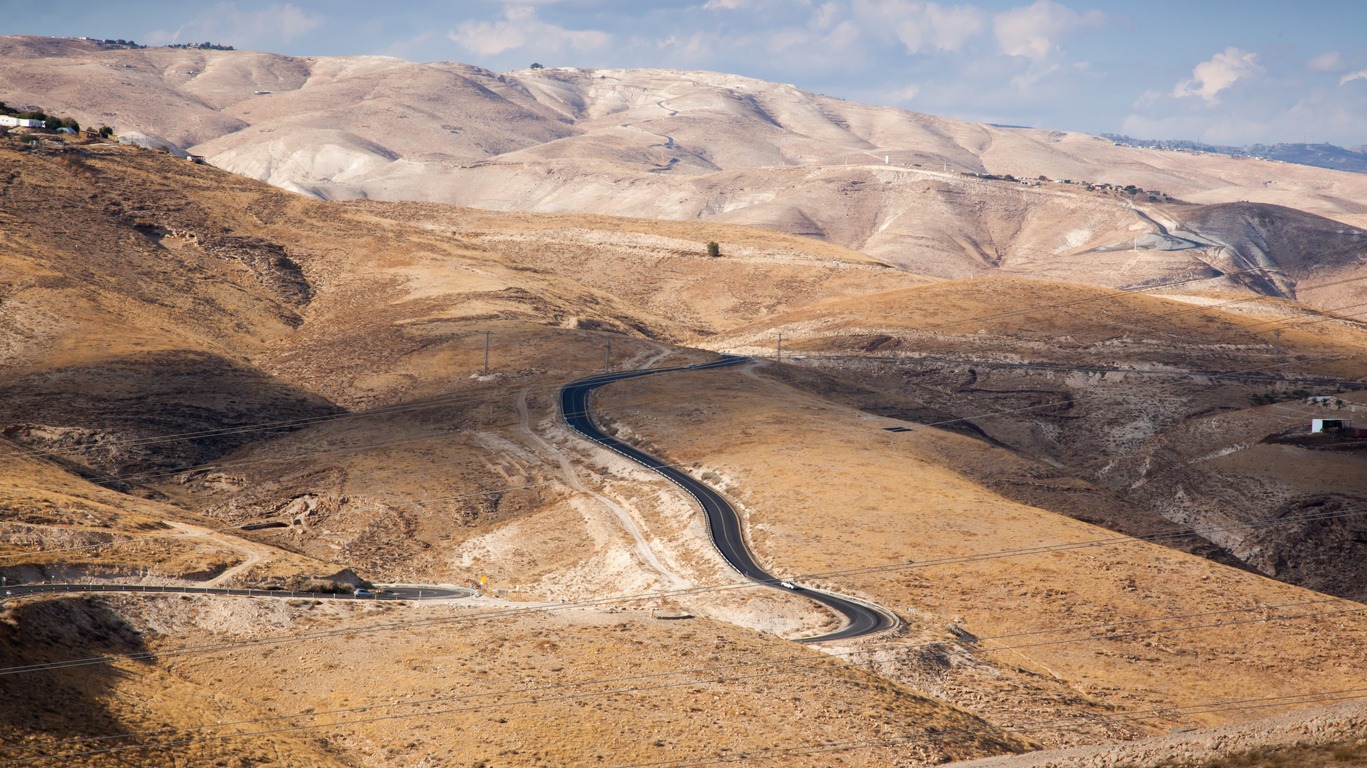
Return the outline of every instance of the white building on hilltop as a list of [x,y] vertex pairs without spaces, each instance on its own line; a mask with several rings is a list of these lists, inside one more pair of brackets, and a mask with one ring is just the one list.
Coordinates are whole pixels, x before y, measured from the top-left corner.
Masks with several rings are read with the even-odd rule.
[[41,120],[0,115],[0,126],[17,127],[32,127],[41,128],[45,124]]

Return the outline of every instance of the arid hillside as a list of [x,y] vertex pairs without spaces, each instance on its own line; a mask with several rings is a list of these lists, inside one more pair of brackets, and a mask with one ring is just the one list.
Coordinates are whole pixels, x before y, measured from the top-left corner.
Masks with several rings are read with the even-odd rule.
[[[441,603],[214,596],[102,595],[6,599],[0,611],[0,683],[6,691],[0,754],[72,764],[486,765],[683,764],[759,754],[786,765],[919,766],[1049,747],[1103,744],[1317,708],[1360,684],[1365,620],[1350,588],[1361,559],[1354,516],[1367,491],[1345,480],[1315,502],[1308,487],[1327,475],[1360,477],[1361,451],[1323,451],[1270,440],[1327,407],[1296,393],[1335,395],[1335,414],[1361,408],[1362,322],[1241,286],[1234,271],[1136,291],[1018,278],[939,280],[824,240],[716,221],[657,222],[584,214],[485,211],[426,202],[322,201],[152,150],[54,136],[32,146],[10,135],[0,150],[0,573],[9,585],[54,581],[345,590],[358,583],[473,586],[481,596]],[[692,498],[662,478],[574,435],[556,412],[557,387],[598,370],[671,367],[715,359],[718,351],[767,356],[782,332],[785,360],[616,382],[594,402],[603,429],[659,453],[737,502],[756,558],[778,575],[879,603],[899,618],[899,628],[860,640],[807,646],[788,641],[836,628],[836,618],[792,590],[758,587],[726,567]],[[1229,516],[1221,487],[1257,502]]]
[[[295,58],[254,52],[110,48],[97,42],[10,36],[0,40],[0,101],[40,105],[91,124],[109,123],[130,140],[169,144],[227,170],[321,198],[438,201],[492,210],[589,213],[684,221],[705,220],[755,226],[827,240],[921,274],[949,277],[995,274],[1122,286],[1257,263],[1309,270],[1324,256],[1362,276],[1367,176],[1258,160],[1117,146],[1108,140],[1074,133],[988,126],[820,96],[786,85],[709,72],[551,68],[499,74],[457,63],[415,63],[383,57]],[[1267,224],[1287,208],[1298,212],[1297,232],[1335,245],[1331,253],[1267,235]],[[1211,216],[1171,200],[1202,205],[1245,204],[1243,217]],[[1289,287],[1279,279],[1243,288],[1276,295]],[[1162,222],[1180,219],[1190,236],[1174,236]],[[1332,297],[1309,290],[1306,300],[1326,309]]]
[[1345,444],[1338,453],[1277,441],[1282,434],[1304,434],[1315,417],[1367,422],[1364,385],[1367,326],[1358,320],[1278,299],[1241,300],[1190,282],[1185,290],[1125,291],[1044,282],[995,279],[945,282],[851,299],[837,299],[776,316],[705,341],[708,347],[739,354],[764,354],[780,332],[792,366],[785,377],[794,385],[840,397],[869,413],[933,424],[1004,447],[1038,462],[1023,477],[990,464],[957,467],[1010,497],[1139,536],[1181,525],[1207,530],[1189,549],[1284,580],[1346,596],[1363,596],[1367,532],[1361,511],[1367,504],[1367,442]]
[[[151,151],[102,144],[50,143],[35,149],[2,139],[5,342],[0,571],[10,586],[52,581],[336,590],[361,580],[483,585],[490,596],[470,605],[345,607],[315,601],[137,596],[4,601],[5,700],[15,703],[0,729],[5,754],[22,760],[48,753],[66,765],[169,765],[225,758],[290,765],[436,765],[624,762],[768,749],[783,723],[813,712],[810,739],[848,742],[878,732],[963,731],[954,742],[875,752],[889,765],[1020,751],[1032,742],[999,734],[974,715],[782,638],[833,622],[804,601],[743,585],[717,557],[689,506],[643,472],[594,453],[555,424],[550,407],[557,383],[599,369],[711,358],[662,341],[690,335],[689,325],[451,234],[402,222],[420,214],[390,206],[325,204]],[[765,292],[751,316],[810,303],[813,294],[868,290],[846,274],[884,274],[884,287],[925,283],[828,244],[725,227],[679,226],[661,232],[620,220],[564,219],[553,228],[616,257],[707,261],[708,240],[794,283]],[[498,229],[484,214],[453,212],[442,220]],[[682,588],[697,594],[615,603],[614,598]],[[544,609],[590,598],[601,604],[562,616]],[[390,728],[393,716],[424,721],[417,731]],[[441,626],[467,623],[455,648]],[[586,718],[599,720],[593,740],[578,735]],[[653,620],[651,608],[690,619]],[[491,347],[489,374],[483,372],[485,331]],[[528,227],[513,221],[509,241]]]

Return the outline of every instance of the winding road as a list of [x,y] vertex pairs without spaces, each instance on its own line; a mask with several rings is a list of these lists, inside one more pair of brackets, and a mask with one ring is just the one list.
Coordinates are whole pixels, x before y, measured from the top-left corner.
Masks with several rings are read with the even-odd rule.
[[748,358],[725,356],[715,361],[692,366],[628,371],[596,375],[568,383],[561,388],[559,402],[562,416],[568,425],[582,436],[656,472],[682,488],[696,499],[706,515],[713,542],[725,560],[738,572],[755,582],[792,592],[817,602],[843,617],[846,625],[829,634],[797,640],[807,643],[849,639],[893,628],[899,623],[892,613],[884,609],[847,598],[786,582],[768,573],[756,562],[745,541],[739,516],[733,507],[717,492],[673,466],[603,433],[593,423],[590,410],[590,399],[593,391],[609,383],[650,375],[721,368],[748,362]]

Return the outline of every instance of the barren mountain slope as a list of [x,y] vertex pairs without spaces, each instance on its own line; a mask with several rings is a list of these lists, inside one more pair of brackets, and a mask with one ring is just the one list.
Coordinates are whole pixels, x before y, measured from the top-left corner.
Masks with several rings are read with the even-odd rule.
[[[257,764],[296,767],[327,766],[612,765],[717,759],[778,749],[786,766],[918,766],[1029,749],[1031,742],[836,657],[707,619],[658,622],[642,611],[533,610],[497,615],[497,609],[447,605],[117,596],[27,603],[9,612],[0,643],[9,658],[38,662],[150,651],[154,658],[3,677],[6,715],[0,728],[8,759],[23,760],[47,754],[70,766]],[[849,754],[831,753],[824,747],[841,743],[866,746]],[[37,696],[46,702],[45,709],[13,706]]]
[[[234,171],[319,197],[443,201],[489,209],[594,213],[685,220],[708,218],[820,237],[924,274],[955,277],[989,272],[1115,285],[1183,275],[1205,266],[1198,253],[1174,253],[1156,224],[1128,208],[1127,202],[1149,205],[1148,195],[1088,192],[1080,182],[1132,185],[1197,203],[1261,202],[1288,206],[1354,226],[1366,223],[1367,176],[1263,161],[1132,148],[1081,134],[985,126],[814,95],[798,88],[719,73],[555,68],[498,74],[454,63],[418,64],[380,57],[292,58],[245,52],[104,49],[97,42],[11,37],[0,43],[0,98],[72,114],[88,123],[112,122],[118,129],[164,137]],[[1074,181],[1030,187],[964,175],[989,174]]]
[[[533,223],[524,217],[377,204],[326,205],[152,152],[96,144],[25,153],[16,144],[3,150],[10,172],[4,194],[6,345],[2,434],[110,487],[168,494],[231,525],[283,520],[287,528],[255,536],[330,560],[341,550],[366,576],[466,581],[481,574],[524,588],[595,552],[630,572],[642,556],[618,523],[584,512],[582,495],[567,490],[558,457],[527,443],[524,431],[550,416],[551,395],[561,381],[608,365],[635,366],[673,354],[670,364],[700,359],[650,339],[680,339],[721,327],[727,317],[755,317],[822,298],[926,282],[826,243],[729,227],[680,224],[661,227],[588,216]],[[541,513],[530,525],[556,538],[577,531],[559,544],[564,562],[544,553],[529,572],[482,544],[463,554],[454,548],[520,516]],[[704,294],[701,279],[738,285],[729,298],[689,308],[687,298]],[[671,582],[669,574],[632,573],[618,586]],[[724,568],[704,547],[698,557],[703,576]],[[484,332],[489,332],[491,376],[482,376]],[[705,245],[720,240],[724,257],[708,260]],[[605,584],[612,566],[578,588]],[[593,289],[573,279],[576,270],[604,287]],[[541,259],[547,245],[567,256]],[[681,521],[677,538],[696,534]],[[510,244],[514,256],[487,249]],[[696,287],[670,296],[686,280]],[[587,268],[588,253],[603,261]]]
[[[988,728],[1058,718],[1023,735],[1050,744],[1091,743],[1218,717],[1169,718],[1152,727],[1116,719],[1151,708],[1218,700],[1250,685],[1293,695],[1342,684],[1359,669],[1360,627],[1351,612],[1335,623],[1290,615],[1290,602],[1349,612],[1360,608],[1122,537],[1116,557],[1043,552],[1014,572],[1003,561],[964,565],[958,578],[900,583],[831,571],[1001,547],[1116,536],[1049,512],[1071,489],[1006,449],[1032,426],[960,435],[860,413],[843,404],[850,382],[768,381],[758,371],[676,375],[607,390],[605,428],[647,440],[691,467],[691,451],[748,510],[754,544],[771,568],[883,601],[911,623],[897,633],[832,650],[858,663],[831,665],[829,677],[731,679],[575,702],[539,700],[514,714],[432,703],[468,713],[414,737],[386,724],[293,717],[314,710],[511,691],[576,680],[775,660],[824,658],[773,638],[805,634],[834,620],[791,591],[746,588],[708,543],[697,510],[672,485],[569,435],[553,416],[558,384],[604,368],[678,365],[714,356],[671,344],[694,339],[767,349],[772,331],[789,328],[806,352],[929,339],[1021,356],[1072,336],[1061,352],[1094,358],[1109,348],[1156,368],[1177,351],[1218,370],[1269,352],[1250,317],[1102,290],[1015,281],[940,282],[907,274],[826,242],[707,223],[650,224],[597,217],[485,213],[414,204],[320,202],[147,150],[61,143],[28,150],[1,142],[6,366],[0,372],[12,405],[0,422],[27,457],[6,451],[9,575],[77,573],[129,577],[163,526],[197,524],[142,563],[156,578],[261,584],[347,565],[367,578],[465,583],[482,578],[505,598],[543,602],[614,599],[662,589],[703,588],[632,605],[703,617],[666,623],[639,615],[489,624],[461,633],[415,631],[373,642],[356,633],[175,662],[174,639],[248,638],[272,631],[357,629],[361,621],[399,618],[385,603],[358,609],[192,600],[95,601],[89,610],[8,608],[46,638],[54,625],[90,626],[91,656],[147,644],[169,661],[120,665],[120,680],[61,678],[64,701],[99,701],[114,714],[76,735],[274,717],[327,725],[327,755],[338,761],[420,765],[455,760],[622,762],[705,757],[702,742],[731,754],[887,736],[892,749],[852,752],[848,763],[919,764],[1023,748]],[[1177,632],[1183,642],[1122,636],[1002,659],[974,650],[972,636],[1150,619],[1187,612],[1201,602],[1256,620],[1261,646],[1235,648],[1235,630]],[[1049,321],[965,324],[970,333],[918,332],[924,320],[1029,308],[1114,296],[1117,327],[1070,308]],[[1357,353],[1352,323],[1322,322],[1342,335],[1286,331],[1286,354],[1312,372],[1347,363],[1313,355]],[[870,411],[890,403],[921,423],[956,415],[955,395],[917,404],[885,379],[864,372]],[[71,721],[40,713],[39,723],[15,726],[6,739],[71,735]],[[1049,486],[1032,506],[992,486],[1037,479]],[[323,744],[304,732],[275,759],[301,765]],[[605,739],[576,739],[558,724],[588,719]],[[44,649],[12,652],[18,663],[70,658]],[[1280,298],[1264,318],[1314,315]],[[52,544],[102,545],[91,553],[53,557]],[[1077,495],[1104,501],[1111,489],[1072,481]],[[1153,531],[1136,506],[1126,524]],[[1172,655],[1173,675],[1147,665]],[[828,765],[833,755],[781,757]],[[230,535],[246,522],[277,526]],[[999,609],[1024,599],[1021,615]]]
[[[963,470],[1012,498],[1137,535],[1169,529],[1174,524],[1209,529],[1204,547],[1188,541],[1183,546],[1269,575],[1344,596],[1363,596],[1364,531],[1360,510],[1367,501],[1367,451],[1325,452],[1291,444],[1266,444],[1280,433],[1305,433],[1313,417],[1361,421],[1367,329],[1362,322],[1277,299],[1249,300],[1193,293],[1180,302],[1147,294],[1033,281],[983,280],[945,282],[849,300],[838,299],[782,314],[706,341],[709,347],[744,354],[763,353],[780,332],[791,362],[835,376],[834,380],[792,374],[796,384],[842,397],[869,412],[929,423],[1005,446],[1044,462],[1023,475]],[[1322,519],[1278,522],[1308,515]]]
[[856,411],[776,380],[761,363],[748,368],[618,382],[600,392],[601,410],[615,423],[630,425],[632,438],[716,484],[744,507],[754,548],[783,577],[893,605],[909,622],[907,638],[867,642],[867,663],[887,676],[924,688],[1050,744],[1082,743],[1258,717],[1267,711],[1222,703],[1358,689],[1367,621],[1362,604],[1339,600],[1081,523],[997,494],[974,478],[984,473],[1026,472],[1029,462],[972,438]]
[[[24,149],[3,143],[4,195],[7,427],[13,441],[3,450],[5,578],[145,578],[156,583],[276,584],[293,575],[317,580],[346,565],[367,576],[464,583],[485,575],[490,590],[539,599],[596,598],[672,587],[737,585],[707,541],[696,514],[667,486],[570,438],[548,417],[556,384],[600,367],[608,340],[612,366],[695,361],[712,357],[650,340],[685,334],[684,326],[446,232],[408,224],[402,208],[319,203],[154,152],[96,144]],[[440,630],[402,632],[361,644],[349,640],[368,609],[210,599],[90,599],[5,602],[7,667],[151,650],[168,661],[120,662],[111,670],[6,676],[7,701],[30,701],[41,689],[50,705],[5,717],[5,746],[104,737],[132,731],[195,728],[192,740],[169,751],[76,741],[94,754],[64,757],[66,764],[116,765],[134,751],[143,765],[271,754],[280,765],[354,764],[381,754],[388,765],[432,765],[449,755],[530,765],[542,759],[623,761],[769,749],[780,724],[804,720],[803,739],[848,742],[869,734],[962,731],[962,736],[869,753],[888,764],[917,764],[1024,749],[1028,741],[996,735],[985,722],[876,676],[776,639],[833,621],[790,593],[734,589],[635,604],[719,618],[655,624],[646,613],[477,624],[455,650]],[[674,225],[667,258],[707,260],[704,243],[717,237],[736,272],[770,270],[794,285],[769,289],[760,305],[774,311],[809,302],[822,284],[847,295],[860,289],[833,261],[897,282],[924,283],[827,244],[725,228]],[[438,697],[455,703],[446,726],[419,737],[375,723],[341,733],[313,711]],[[663,247],[641,224],[564,218],[551,230],[611,252],[618,264]],[[676,672],[694,666],[700,674],[598,695],[603,685],[577,689],[560,704],[525,702],[524,688],[575,681]],[[233,641],[307,629],[332,632],[328,641],[290,640],[279,656],[272,645],[234,648]],[[283,739],[250,735],[280,718],[286,726],[327,724],[325,741],[309,730]],[[796,652],[803,671],[708,672],[772,659],[787,664]],[[556,725],[589,717],[601,739],[572,738]],[[222,653],[181,658],[177,647],[226,642]],[[479,375],[485,330],[492,332],[491,374]],[[280,522],[284,527],[252,533],[235,530],[248,522]],[[180,742],[184,730],[145,735],[146,740]],[[385,603],[375,619],[412,618]],[[476,215],[487,236],[499,217]],[[297,681],[283,700],[279,681]]]

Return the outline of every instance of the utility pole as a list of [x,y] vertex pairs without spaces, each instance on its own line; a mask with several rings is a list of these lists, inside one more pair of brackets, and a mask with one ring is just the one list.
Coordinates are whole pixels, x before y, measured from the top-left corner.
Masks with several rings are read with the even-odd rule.
[[779,331],[776,349],[776,362],[781,364],[781,358],[782,350],[781,346],[782,342],[782,335]]
[[1280,359],[1280,337],[1283,330],[1279,328],[1274,330],[1274,359]]
[[610,368],[611,344],[609,339],[605,344],[604,371],[605,374],[609,372]]
[[484,356],[484,365],[483,376],[489,376],[489,358],[490,340],[491,332],[488,331],[481,332],[485,335]]

